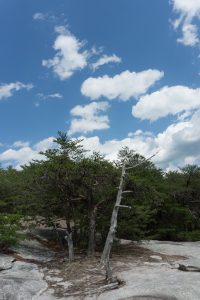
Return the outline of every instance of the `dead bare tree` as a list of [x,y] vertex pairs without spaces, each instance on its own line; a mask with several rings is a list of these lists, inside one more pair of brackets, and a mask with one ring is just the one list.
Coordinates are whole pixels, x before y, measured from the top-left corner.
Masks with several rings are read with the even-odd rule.
[[146,160],[135,165],[130,167],[126,167],[126,159],[123,164],[119,187],[118,186],[118,191],[114,208],[112,214],[111,220],[110,227],[104,247],[103,252],[101,257],[101,261],[100,263],[101,267],[105,268],[106,274],[106,278],[108,282],[109,283],[113,283],[117,282],[117,278],[114,276],[110,267],[110,255],[112,247],[116,232],[117,228],[117,220],[119,208],[129,208],[131,207],[125,205],[121,205],[122,195],[126,193],[129,193],[131,191],[123,191],[124,182],[126,174],[126,170],[132,169],[137,167],[154,157],[157,153],[150,157]]
[[101,259],[101,263],[102,267],[104,267],[106,271],[106,277],[107,281],[111,283],[116,281],[116,278],[113,277],[112,271],[110,267],[110,254],[115,236],[116,231],[117,227],[117,219],[118,213],[120,206],[122,197],[124,180],[125,178],[125,162],[122,168],[122,169],[122,170],[119,187],[118,186],[118,191],[115,205],[112,213],[110,229],[109,230],[104,248]]

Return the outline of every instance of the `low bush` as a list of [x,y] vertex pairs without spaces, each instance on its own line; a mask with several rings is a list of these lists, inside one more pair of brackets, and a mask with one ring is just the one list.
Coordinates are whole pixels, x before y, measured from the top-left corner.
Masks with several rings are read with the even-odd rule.
[[9,246],[16,245],[18,241],[22,239],[23,237],[20,231],[21,226],[20,223],[21,216],[16,214],[0,214],[0,250],[8,248]]

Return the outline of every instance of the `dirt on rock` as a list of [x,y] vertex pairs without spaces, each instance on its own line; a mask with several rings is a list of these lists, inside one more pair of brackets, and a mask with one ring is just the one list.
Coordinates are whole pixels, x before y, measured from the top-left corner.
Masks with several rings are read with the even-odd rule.
[[[98,290],[107,285],[105,277],[105,272],[99,268],[100,258],[100,253],[96,253],[95,257],[91,258],[87,258],[84,254],[77,253],[76,258],[73,262],[69,263],[66,258],[66,253],[60,252],[55,259],[45,264],[45,267],[41,266],[41,270],[44,274],[44,278],[48,284],[50,291],[51,289],[57,298],[73,296],[83,300],[85,295],[98,294]],[[182,256],[170,256],[154,252],[148,249],[141,247],[134,243],[130,243],[132,244],[115,246],[112,253],[111,260],[111,265],[114,273],[118,273],[121,271],[125,271],[133,268],[133,265],[138,266],[142,265],[145,263],[164,263],[171,264],[178,260],[182,260],[186,258]],[[134,299],[168,299],[164,298],[144,298],[131,298]],[[119,288],[124,284],[119,278]],[[157,259],[159,257],[159,262]]]

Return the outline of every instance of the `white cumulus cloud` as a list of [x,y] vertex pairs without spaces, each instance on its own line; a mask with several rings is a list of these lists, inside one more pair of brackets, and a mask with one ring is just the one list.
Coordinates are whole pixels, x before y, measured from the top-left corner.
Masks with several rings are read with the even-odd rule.
[[[98,136],[87,137],[81,136],[78,138],[83,139],[81,143],[87,150],[94,151],[98,151],[110,160],[116,160],[118,152],[121,148],[126,146],[145,156],[147,158],[158,151],[158,154],[153,159],[156,165],[166,170],[178,168],[178,166],[182,166],[188,163],[196,164],[200,163],[200,114],[200,110],[197,110],[186,120],[178,122],[167,127],[164,131],[157,134],[154,134],[150,132],[143,132],[141,129],[134,132],[130,132],[124,139],[113,139],[101,142]],[[17,141],[14,145],[5,151],[0,152],[0,162],[7,165],[10,164],[19,169],[21,165],[26,164],[33,159],[45,159],[38,152],[47,150],[46,149],[55,147],[52,136],[31,146],[27,143]],[[78,106],[74,108],[74,114],[83,117],[87,116],[87,109]],[[92,115],[93,108],[88,109],[88,114]]]
[[59,35],[57,37],[54,43],[53,47],[56,52],[55,56],[51,59],[43,60],[42,65],[53,70],[54,73],[62,80],[68,79],[73,75],[75,71],[81,70],[87,66],[88,52],[82,50],[84,43],[80,41],[73,35],[62,26],[60,27],[56,27],[56,31]]
[[105,158],[112,161],[117,159],[118,154],[119,150],[123,148],[124,147],[128,147],[143,155],[150,155],[154,149],[154,147],[151,147],[152,142],[154,145],[154,140],[150,138],[147,138],[141,134],[140,136],[137,135],[133,137],[127,137],[123,139],[114,139],[108,140],[103,143],[101,143],[99,138],[98,136],[88,137],[81,136],[82,142],[81,142],[84,147],[92,152],[94,151],[99,152],[104,155],[105,155]]
[[128,134],[128,137],[121,139],[116,139],[108,140],[102,143],[100,141],[99,136],[87,137],[81,136],[83,146],[91,151],[96,151],[104,154],[107,159],[112,160],[117,159],[118,152],[121,148],[126,146],[141,154],[147,158],[158,152],[158,153],[153,159],[156,165],[166,170],[174,169],[179,166],[183,166],[188,163],[199,163],[200,161],[200,121],[200,109],[193,114],[189,120],[172,124],[164,131],[155,135],[149,132],[144,132],[141,130]]
[[2,162],[6,162],[7,165],[13,165],[15,168],[20,169],[20,166],[26,164],[32,160],[35,159],[42,159],[41,155],[40,155],[32,149],[29,147],[24,147],[17,149],[13,149],[11,148],[1,153],[0,154],[0,161]]
[[140,72],[136,73],[136,72],[125,71],[112,77],[106,75],[102,77],[93,78],[91,77],[85,80],[82,85],[81,89],[81,93],[85,96],[89,97],[92,101],[98,99],[101,97],[105,97],[110,100],[114,99],[118,99],[126,101],[133,97],[137,97],[142,94],[146,93],[148,89],[164,76],[164,72],[157,70],[150,69]]
[[164,132],[157,135],[155,139],[155,144],[159,152],[158,157],[157,155],[156,161],[162,166],[166,168],[170,168],[170,166],[182,166],[190,161],[190,163],[200,163],[200,155],[199,151],[200,147],[200,109],[193,114],[189,120],[184,121],[173,124],[168,127]]
[[44,151],[55,146],[55,143],[53,143],[53,137],[49,137],[35,144],[31,147],[29,142],[25,142],[17,141],[13,143],[12,147],[0,153],[0,162],[5,163],[7,164],[5,165],[12,165],[19,170],[21,165],[27,164],[33,160],[33,159],[38,160],[45,159],[43,158],[45,157],[38,153],[41,151]]
[[101,130],[109,128],[109,119],[107,115],[102,114],[102,112],[106,112],[109,108],[109,104],[106,102],[93,102],[89,104],[84,106],[78,105],[73,108],[70,113],[74,117],[71,122],[70,128],[68,133],[71,135],[72,134],[79,132],[85,133],[94,131],[95,130]]
[[98,59],[95,63],[91,64],[91,69],[92,67],[93,71],[97,70],[98,68],[106,64],[113,63],[119,63],[123,60],[122,59],[114,54],[110,56],[106,55],[104,55]]
[[198,28],[196,24],[194,24],[195,18],[200,20],[200,0],[171,0],[171,2],[173,6],[174,11],[180,16],[172,22],[175,29],[181,28],[182,33],[182,37],[177,39],[178,42],[181,43],[186,46],[194,46],[198,44],[199,43],[199,39]]
[[10,83],[0,84],[0,100],[13,96],[14,92],[19,91],[23,89],[29,90],[33,88],[33,85],[31,84],[25,84],[21,82],[17,82],[13,83]]
[[192,110],[200,108],[200,88],[194,89],[184,86],[176,86],[168,87],[166,86],[159,90],[150,94],[145,95],[140,98],[136,105],[133,106],[132,112],[133,116],[134,116],[143,120],[146,119],[153,121],[171,114],[171,115],[175,115],[179,113],[186,113],[185,116],[186,118],[188,114]]
[[41,152],[39,151],[44,151],[49,148],[53,148],[55,146],[54,139],[53,137],[48,137],[50,138],[47,138],[37,143],[33,146],[34,151]]
[[183,25],[182,30],[183,35],[182,37],[177,39],[178,42],[186,46],[194,46],[199,43],[198,31],[197,26],[192,24],[187,24],[187,23]]

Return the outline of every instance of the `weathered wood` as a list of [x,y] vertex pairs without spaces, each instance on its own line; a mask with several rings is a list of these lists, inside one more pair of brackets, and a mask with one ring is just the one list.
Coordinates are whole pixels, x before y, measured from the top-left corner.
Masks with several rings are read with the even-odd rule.
[[114,282],[116,283],[111,283],[100,287],[92,290],[93,289],[89,288],[84,291],[67,294],[64,295],[66,296],[79,296],[96,294],[100,294],[106,291],[107,291],[119,288],[120,285],[119,282]]
[[123,192],[123,186],[126,173],[126,170],[132,169],[136,167],[141,165],[155,156],[159,152],[157,152],[144,161],[137,164],[131,167],[126,167],[126,162],[124,162],[122,169],[121,177],[119,186],[115,205],[112,214],[111,220],[110,227],[105,244],[101,258],[101,260],[100,265],[104,267],[106,271],[106,276],[107,280],[109,283],[114,282],[116,282],[116,278],[113,277],[111,268],[110,267],[110,254],[115,236],[117,228],[117,220],[119,208],[126,208],[129,206],[121,205],[121,202],[123,193],[130,192],[131,191],[125,191]]
[[118,205],[119,208],[127,208],[131,209],[133,207],[129,206],[123,205]]
[[200,272],[200,268],[198,267],[192,266],[188,266],[181,264],[179,264],[178,270],[189,272]]
[[157,152],[148,158],[144,161],[134,165],[134,166],[124,168],[127,170],[135,168],[145,163],[150,160],[158,154],[158,150]]
[[119,287],[119,282],[114,282],[116,283],[111,283],[98,288],[92,291],[90,291],[90,294],[96,294],[103,293],[103,292],[111,290],[116,289]]
[[127,191],[129,190],[125,191],[122,191],[122,194],[129,193],[133,193],[133,191]]
[[111,219],[110,228],[107,237],[106,241],[101,258],[101,265],[105,268],[106,272],[106,277],[108,282],[116,282],[116,278],[113,277],[111,268],[110,267],[110,261],[109,263],[110,258],[110,254],[115,236],[117,227],[117,221],[118,213],[122,197],[123,183],[124,183],[125,175],[125,163],[122,168],[122,170],[119,187],[118,186],[118,191],[115,205],[113,211]]
[[67,229],[66,232],[66,234],[65,238],[68,244],[68,255],[69,261],[73,261],[74,259],[74,249],[72,235],[72,230],[70,233]]

